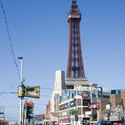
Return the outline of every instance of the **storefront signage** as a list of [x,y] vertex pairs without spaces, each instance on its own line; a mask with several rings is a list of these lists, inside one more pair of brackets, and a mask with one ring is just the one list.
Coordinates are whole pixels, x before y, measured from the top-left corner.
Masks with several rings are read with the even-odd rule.
[[82,92],[82,97],[84,98],[88,98],[88,93],[86,92]]
[[70,102],[70,108],[75,106],[75,100],[74,100]]
[[101,97],[103,96],[103,91],[102,87],[99,87],[98,90],[98,96]]
[[99,104],[95,103],[89,103],[88,106],[89,109],[99,109]]
[[66,116],[67,114],[67,112],[62,112],[62,116]]
[[52,120],[53,121],[57,122],[58,121],[58,117],[53,117]]
[[68,107],[68,103],[66,103],[64,109],[67,109]]
[[68,103],[64,104],[60,106],[60,110],[63,110],[74,107],[75,105],[75,100],[72,101],[71,101]]
[[64,104],[60,106],[60,110],[64,110],[65,106]]

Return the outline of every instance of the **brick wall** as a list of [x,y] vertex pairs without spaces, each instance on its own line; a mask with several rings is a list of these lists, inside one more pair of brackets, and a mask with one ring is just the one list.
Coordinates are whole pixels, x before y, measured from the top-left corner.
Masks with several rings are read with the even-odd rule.
[[110,103],[110,100],[100,99],[99,98],[98,102],[100,106],[99,113],[99,120],[103,120],[104,119],[104,115],[106,111],[106,105]]

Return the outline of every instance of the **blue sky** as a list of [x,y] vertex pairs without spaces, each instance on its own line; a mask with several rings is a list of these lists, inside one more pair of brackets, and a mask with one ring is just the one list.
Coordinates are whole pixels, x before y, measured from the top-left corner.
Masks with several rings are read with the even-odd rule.
[[[5,8],[11,35],[13,46],[15,53],[16,57],[20,56],[24,56],[24,77],[27,85],[39,85],[44,88],[45,87],[53,88],[54,84],[55,76],[55,70],[62,69],[66,71],[68,58],[69,27],[67,20],[67,15],[69,11],[71,3],[71,0],[6,0],[2,0]],[[86,75],[90,83],[94,82],[109,89],[119,88],[124,90],[125,58],[125,16],[125,0],[79,0],[78,3],[80,10],[82,14],[81,27],[81,36],[82,48],[83,52],[84,64]],[[0,92],[17,91],[17,86],[19,85],[19,81],[17,75],[10,51],[7,35],[1,8],[0,9],[0,55],[1,59],[0,68],[0,79],[1,83]],[[0,106],[5,106],[5,111],[9,119],[18,119],[18,100],[17,95],[11,95],[0,95],[1,102]],[[41,95],[49,95],[47,96],[41,96],[40,100],[35,100],[35,113],[45,113],[45,107],[52,92],[51,88],[50,90],[41,90]],[[17,59],[17,63],[20,64],[20,63]]]

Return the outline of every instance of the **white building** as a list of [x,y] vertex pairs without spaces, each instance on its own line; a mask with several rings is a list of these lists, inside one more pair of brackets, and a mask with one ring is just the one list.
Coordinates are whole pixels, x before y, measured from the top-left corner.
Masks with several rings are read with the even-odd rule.
[[[90,119],[92,120],[96,120],[102,118],[103,118],[102,111],[103,113],[104,108],[107,103],[107,99],[108,101],[109,99],[110,92],[108,90],[101,87],[99,87],[95,84],[88,84],[88,80],[85,78],[77,78],[79,79],[67,78],[65,80],[65,72],[61,70],[57,70],[55,74],[55,81],[54,88],[50,101],[50,120],[51,122],[56,121],[56,122],[58,121],[66,123],[70,123],[75,124],[75,115],[71,115],[70,112],[72,110],[76,110],[78,114],[78,124],[80,125],[83,121],[84,118],[86,121],[86,125],[87,125],[87,123]],[[99,115],[102,117],[98,118],[97,119],[97,115]],[[100,108],[97,113],[97,109],[99,108],[100,106]],[[99,106],[98,104],[99,102]]]
[[55,82],[53,91],[50,101],[50,108],[51,106],[50,111],[51,116],[50,117],[51,121],[54,121],[56,119],[57,121],[57,118],[54,117],[56,117],[54,113],[56,112],[56,108],[58,108],[54,106],[57,106],[56,96],[60,96],[62,92],[63,89],[64,91],[65,87],[65,72],[61,70],[57,70],[59,71],[56,71],[55,76]]

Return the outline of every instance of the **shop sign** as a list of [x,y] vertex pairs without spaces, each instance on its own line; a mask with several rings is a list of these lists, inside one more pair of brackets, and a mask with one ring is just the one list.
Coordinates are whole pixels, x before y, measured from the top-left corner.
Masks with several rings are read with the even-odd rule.
[[64,104],[60,106],[60,110],[64,110],[65,106]]
[[88,106],[89,109],[99,109],[99,105],[96,103],[89,103]]
[[53,116],[52,121],[58,121],[58,117],[54,117]]
[[62,116],[66,116],[67,114],[67,112],[63,112],[62,115]]
[[82,92],[82,97],[84,98],[88,98],[88,93],[86,92]]
[[103,91],[102,87],[99,87],[98,90],[98,96],[101,97],[103,96]]
[[66,103],[64,109],[67,109],[68,107],[68,103]]
[[75,100],[74,100],[70,102],[70,108],[75,106]]
[[92,112],[90,111],[86,111],[85,114],[87,116],[91,116],[92,114]]
[[98,123],[98,121],[91,121],[90,123],[94,124]]

